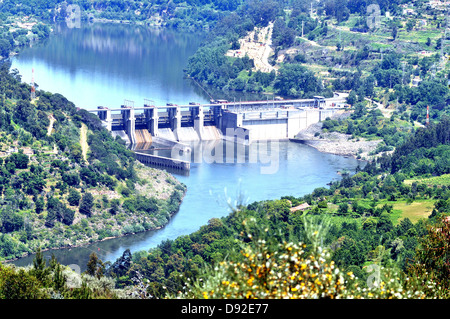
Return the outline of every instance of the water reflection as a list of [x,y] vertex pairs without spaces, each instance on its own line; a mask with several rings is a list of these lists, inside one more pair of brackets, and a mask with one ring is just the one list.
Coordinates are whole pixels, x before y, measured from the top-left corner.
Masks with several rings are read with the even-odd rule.
[[167,103],[186,104],[191,101],[202,103],[209,101],[209,97],[203,92],[194,90],[191,80],[184,79],[183,70],[186,66],[189,57],[195,53],[203,38],[203,32],[182,32],[174,30],[148,28],[148,27],[112,24],[95,24],[71,29],[60,25],[56,27],[56,34],[45,41],[22,51],[19,56],[12,59],[12,68],[17,68],[27,83],[31,80],[31,72],[34,67],[35,79],[40,89],[62,94],[81,108],[95,108],[100,105],[119,108],[125,99],[136,101],[135,105],[142,105],[145,99],[151,99],[155,104],[162,105]]

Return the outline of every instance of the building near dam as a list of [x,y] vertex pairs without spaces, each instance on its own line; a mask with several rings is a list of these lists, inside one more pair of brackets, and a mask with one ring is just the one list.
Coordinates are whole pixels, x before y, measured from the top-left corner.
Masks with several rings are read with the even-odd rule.
[[249,142],[260,140],[280,140],[293,138],[302,130],[306,129],[312,124],[322,121],[326,118],[331,116],[338,110],[334,108],[328,108],[320,109],[307,107],[299,109],[293,108],[283,109],[271,108],[259,110],[244,110],[224,112],[221,125],[221,130],[224,134],[224,138],[228,139],[234,135],[243,134],[244,137],[239,140]]

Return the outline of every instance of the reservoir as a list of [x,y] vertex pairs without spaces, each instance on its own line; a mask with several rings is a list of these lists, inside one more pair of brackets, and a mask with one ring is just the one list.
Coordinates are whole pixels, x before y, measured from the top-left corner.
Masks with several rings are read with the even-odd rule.
[[[151,29],[137,26],[116,24],[94,24],[71,29],[63,26],[55,27],[55,34],[44,42],[25,49],[12,61],[12,68],[18,68],[24,82],[30,82],[34,68],[34,78],[40,89],[64,95],[78,107],[90,109],[100,106],[119,107],[126,100],[132,100],[136,105],[142,105],[145,99],[153,100],[157,106],[169,103],[186,104],[192,101],[203,103],[209,101],[209,96],[199,87],[183,77],[183,71],[189,58],[201,44],[205,34],[172,30]],[[339,170],[354,172],[359,163],[356,159],[322,153],[311,147],[286,141],[255,143],[244,148],[245,160],[240,161],[236,153],[227,155],[227,160],[212,160],[204,155],[204,142],[195,142],[191,144],[193,155],[199,155],[200,160],[192,161],[189,175],[174,173],[175,177],[186,185],[188,190],[180,209],[163,229],[105,241],[77,248],[56,250],[44,253],[48,258],[53,253],[61,264],[76,264],[84,271],[90,253],[95,252],[103,262],[114,262],[127,248],[134,252],[154,248],[162,241],[195,232],[211,218],[226,216],[235,202],[248,203],[290,195],[297,197],[310,193],[317,187],[324,187],[331,181],[340,179]],[[13,262],[18,265],[31,264],[34,257],[30,256]],[[246,99],[245,95],[222,93],[230,100]]]

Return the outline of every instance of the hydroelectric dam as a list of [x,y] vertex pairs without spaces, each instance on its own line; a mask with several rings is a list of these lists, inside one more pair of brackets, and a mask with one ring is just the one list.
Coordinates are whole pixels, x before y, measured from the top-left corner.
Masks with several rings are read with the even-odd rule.
[[336,93],[331,99],[317,96],[311,99],[304,99],[286,100],[282,99],[261,101],[230,102],[223,100],[213,101],[209,104],[201,104],[192,102],[186,105],[176,105],[168,103],[162,106],[151,105],[150,100],[145,100],[143,107],[135,107],[133,101],[125,100],[123,105],[119,108],[108,108],[100,105],[97,109],[87,111],[97,114],[105,127],[110,131],[113,136],[119,136],[128,144],[135,153],[140,161],[158,166],[189,170],[189,163],[172,159],[165,160],[139,151],[149,148],[152,143],[164,146],[168,148],[178,148],[182,151],[190,151],[188,141],[228,140],[246,144],[262,140],[283,140],[293,138],[301,131],[313,124],[324,120],[344,108],[346,94]]

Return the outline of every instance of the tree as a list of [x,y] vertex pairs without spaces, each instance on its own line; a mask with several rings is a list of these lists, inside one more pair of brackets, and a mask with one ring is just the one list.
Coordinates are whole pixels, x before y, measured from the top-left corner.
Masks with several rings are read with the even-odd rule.
[[361,118],[367,113],[367,109],[365,103],[361,102],[359,102],[355,104],[354,108],[355,110],[353,114],[352,113],[352,118],[356,119]]
[[397,37],[398,29],[398,28],[396,24],[394,24],[392,28],[392,37],[394,41]]
[[110,201],[110,208],[109,212],[114,215],[115,214],[119,211],[120,205],[120,200],[115,198]]
[[42,213],[45,207],[45,203],[43,198],[41,197],[39,197],[35,199],[35,210],[36,214],[38,214]]
[[280,95],[286,96],[297,97],[310,97],[316,93],[322,91],[322,85],[320,81],[315,77],[314,73],[310,71],[300,64],[288,64],[282,66],[279,71],[279,74],[275,82],[274,87]]
[[11,50],[11,44],[5,39],[0,39],[0,56],[7,58],[8,57]]
[[79,205],[79,209],[80,213],[82,213],[88,216],[91,216],[92,211],[91,211],[94,205],[94,198],[92,194],[90,193],[85,193],[82,197]]
[[22,228],[24,224],[24,217],[20,214],[19,213],[14,211],[8,206],[2,210],[0,214],[1,226],[0,228],[1,232],[6,233],[16,231]]
[[291,29],[292,28],[287,27],[283,19],[279,18],[277,18],[274,23],[272,37],[274,46],[288,47],[292,45],[294,43],[295,37],[295,30]]
[[[408,32],[412,31],[413,27],[414,29],[415,24],[415,20],[408,20],[408,22],[406,24],[406,29]],[[429,39],[431,43],[431,41],[429,37],[427,41],[427,43]],[[428,44],[427,44],[428,46],[430,45]]]
[[346,203],[341,203],[340,205],[339,203],[338,214],[341,215],[347,215],[348,213],[348,204]]
[[50,270],[46,265],[45,259],[43,254],[40,248],[38,248],[36,252],[35,258],[33,260],[33,269],[30,271],[33,276],[40,282],[44,285],[45,285],[49,282],[49,278]]
[[440,50],[442,45],[442,38],[439,38],[436,42],[435,50],[436,48],[436,50]]
[[126,249],[123,253],[121,257],[116,260],[108,269],[106,273],[109,276],[113,276],[117,278],[121,277],[126,275],[132,264],[132,255],[130,250]]
[[375,81],[375,77],[371,74],[371,75],[367,77],[364,81],[364,84],[365,96],[370,97],[372,97],[374,94]]
[[103,275],[104,269],[104,265],[103,263],[94,252],[90,254],[89,260],[87,264],[87,269],[85,273],[91,276],[96,276],[94,277],[101,278]]
[[69,208],[64,205],[62,209],[62,214],[61,221],[66,225],[70,225],[72,224],[74,219],[75,211]]
[[80,178],[78,174],[76,173],[67,173],[62,172],[62,180],[70,186],[78,187],[76,186],[78,186],[80,182]]
[[83,159],[83,155],[81,146],[79,143],[75,143],[71,145],[70,150],[70,155],[76,162],[80,163]]
[[19,152],[11,154],[6,160],[6,162],[11,162],[15,164],[15,168],[20,169],[24,169],[28,167],[29,159],[29,158],[27,155],[23,154],[23,150],[19,150]]
[[36,278],[28,273],[23,269],[16,271],[11,267],[7,266],[0,265],[0,299],[38,299],[44,297],[44,293],[40,290],[41,286]]
[[280,6],[278,2],[273,0],[251,0],[247,2],[246,1],[245,6],[246,12],[252,19],[257,26],[263,26],[263,27],[267,26],[269,22],[274,21],[280,9]]
[[450,222],[445,218],[440,217],[437,222],[429,226],[427,235],[420,239],[419,245],[416,250],[415,261],[408,270],[411,275],[424,281],[427,280],[431,280],[435,282],[440,289],[431,289],[430,293],[437,296],[439,298],[448,298],[450,290],[450,265],[449,261],[450,251],[450,247],[448,239],[450,234]]
[[355,104],[357,100],[357,96],[355,90],[352,90],[347,97],[346,102],[347,100],[347,103],[351,105]]
[[14,115],[14,117],[17,121],[22,122],[26,122],[30,118],[34,118],[36,111],[35,107],[34,107],[29,101],[20,99],[16,104],[16,109]]
[[69,190],[69,194],[67,198],[68,203],[72,206],[78,206],[81,198],[81,194],[74,188],[70,188]]

